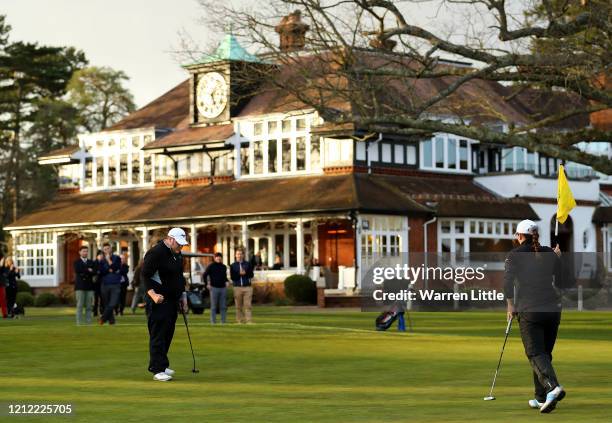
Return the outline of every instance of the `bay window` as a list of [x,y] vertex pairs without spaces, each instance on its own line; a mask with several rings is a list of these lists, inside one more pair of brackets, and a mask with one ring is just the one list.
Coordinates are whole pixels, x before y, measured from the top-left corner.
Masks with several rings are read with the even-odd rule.
[[321,156],[320,152],[321,144],[319,138],[311,136],[310,129],[312,115],[294,117],[268,119],[256,122],[239,122],[239,133],[243,139],[240,150],[241,176],[259,176],[290,173],[295,172],[317,172],[321,170]]
[[438,134],[431,139],[425,140],[420,142],[421,160],[421,168],[427,170],[437,170],[461,173],[467,173],[471,171],[472,151],[472,147],[473,141],[457,138],[449,134]]

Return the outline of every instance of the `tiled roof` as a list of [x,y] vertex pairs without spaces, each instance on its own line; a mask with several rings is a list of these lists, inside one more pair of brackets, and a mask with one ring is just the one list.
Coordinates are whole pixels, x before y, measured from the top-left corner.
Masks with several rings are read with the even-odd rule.
[[[419,181],[428,178],[358,174],[343,174],[242,181],[237,181],[215,185],[114,191],[60,196],[10,225],[6,229],[33,227],[96,225],[175,222],[194,220],[222,220],[230,218],[308,213],[323,213],[346,212],[353,210],[370,213],[404,215],[431,214],[433,210],[412,198],[418,193],[423,194],[423,189],[416,189]],[[427,182],[433,196],[438,196],[438,212],[440,216],[508,218],[516,219],[533,218],[535,214],[528,204],[520,201],[499,199],[492,196],[453,196],[450,192],[458,187],[441,180]],[[469,179],[463,179],[461,192],[481,192]]]
[[161,138],[159,138],[144,146],[143,149],[147,150],[152,149],[156,149],[170,147],[196,145],[213,141],[223,141],[230,137],[234,134],[234,129],[233,124],[227,124],[223,125],[217,125],[205,127],[186,128],[177,130]]
[[123,130],[150,127],[168,129],[172,129],[182,126],[187,126],[187,121],[189,113],[189,80],[186,80],[181,83],[150,103],[132,113],[120,121],[110,127],[104,131]]
[[81,148],[77,145],[74,145],[65,147],[53,150],[43,154],[37,157],[38,160],[46,160],[54,158],[69,157]]

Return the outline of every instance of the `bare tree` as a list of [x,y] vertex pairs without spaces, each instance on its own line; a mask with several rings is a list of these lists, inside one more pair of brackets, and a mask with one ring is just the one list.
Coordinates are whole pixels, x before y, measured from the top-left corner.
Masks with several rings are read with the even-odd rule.
[[275,91],[274,101],[296,102],[316,111],[330,125],[351,125],[367,137],[379,132],[423,138],[437,132],[445,132],[489,143],[523,147],[545,155],[588,165],[606,174],[612,174],[610,158],[586,152],[581,143],[608,142],[612,139],[610,128],[590,126],[589,115],[612,108],[612,95],[609,79],[611,51],[611,8],[608,0],[530,0],[510,5],[504,0],[441,0],[436,6],[447,8],[447,16],[457,17],[459,21],[437,28],[415,25],[406,9],[417,1],[365,0],[277,0],[249,7],[235,7],[228,3],[199,0],[213,25],[231,21],[233,33],[271,65],[254,68],[241,77],[261,79],[260,89]]

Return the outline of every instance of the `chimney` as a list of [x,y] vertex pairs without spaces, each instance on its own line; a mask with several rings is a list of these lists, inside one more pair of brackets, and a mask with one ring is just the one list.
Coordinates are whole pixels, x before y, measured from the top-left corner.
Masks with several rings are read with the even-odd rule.
[[305,35],[309,28],[309,26],[301,21],[301,12],[297,10],[292,13],[282,18],[279,24],[275,27],[275,31],[279,34],[280,42],[280,50],[284,52],[295,51],[304,48],[305,44]]

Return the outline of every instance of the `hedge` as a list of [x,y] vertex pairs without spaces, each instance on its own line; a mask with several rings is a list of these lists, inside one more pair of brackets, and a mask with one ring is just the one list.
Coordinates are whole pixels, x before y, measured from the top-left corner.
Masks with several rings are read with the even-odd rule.
[[34,298],[32,294],[28,292],[18,292],[16,296],[16,301],[17,305],[21,307],[32,306],[34,303]]
[[42,293],[36,296],[34,300],[34,305],[37,307],[45,307],[50,305],[57,304],[59,301],[57,296],[51,293],[46,292],[48,293]]
[[302,275],[291,275],[285,279],[284,284],[285,294],[294,304],[316,304],[317,296],[316,284],[309,277]]

